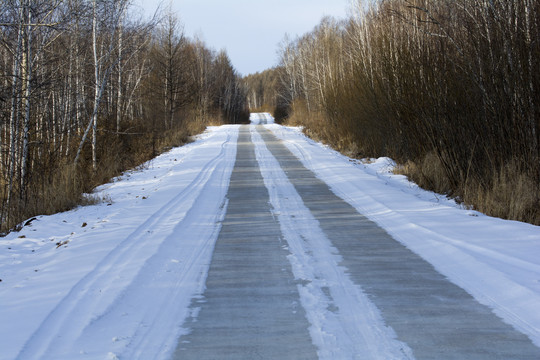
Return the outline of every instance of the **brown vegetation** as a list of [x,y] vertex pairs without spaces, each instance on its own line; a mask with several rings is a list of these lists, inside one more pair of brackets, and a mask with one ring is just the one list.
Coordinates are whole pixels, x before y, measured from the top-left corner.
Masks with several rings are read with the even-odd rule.
[[421,186],[447,194],[491,215],[540,224],[540,104],[538,92],[540,85],[540,6],[535,0],[385,0],[367,6],[360,0],[355,13],[342,22],[326,17],[312,32],[292,41],[286,39],[281,49],[280,93],[275,96],[286,100],[291,122],[304,125],[307,133],[345,151],[365,157],[390,156],[405,165],[402,170]]
[[216,53],[200,41],[185,37],[174,14],[167,14],[159,21],[132,21],[127,0],[111,1],[81,0],[62,1],[20,0],[0,3],[0,159],[0,231],[6,231],[28,217],[69,209],[90,199],[81,199],[82,194],[125,170],[139,165],[162,151],[189,141],[190,135],[201,132],[208,123],[243,122],[249,118],[244,89],[225,52]]

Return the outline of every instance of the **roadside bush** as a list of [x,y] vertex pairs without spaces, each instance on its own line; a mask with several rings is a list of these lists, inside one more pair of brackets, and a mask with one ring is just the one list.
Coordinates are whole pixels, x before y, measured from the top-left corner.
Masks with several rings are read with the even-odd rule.
[[302,125],[308,135],[321,140],[346,153],[361,157],[390,156],[403,165],[400,170],[423,187],[452,196],[488,214],[540,225],[537,210],[540,184],[540,72],[540,9],[533,0],[505,0],[483,1],[461,0],[389,0],[372,3],[367,9],[360,0],[353,16],[343,21],[326,18],[312,31],[294,40],[285,41],[281,53],[279,97],[287,100],[291,110],[288,119],[289,124]]

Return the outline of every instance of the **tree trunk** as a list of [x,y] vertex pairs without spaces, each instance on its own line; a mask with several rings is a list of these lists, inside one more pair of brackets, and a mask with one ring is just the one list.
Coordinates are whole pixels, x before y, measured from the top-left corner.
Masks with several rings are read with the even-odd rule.
[[25,47],[23,55],[23,68],[24,74],[22,78],[24,89],[24,108],[25,112],[24,116],[23,135],[23,142],[21,164],[21,180],[20,196],[21,200],[25,201],[26,195],[27,161],[28,159],[29,141],[30,113],[31,78],[32,76],[32,56],[31,47],[32,45],[31,12],[29,8],[28,0],[26,0],[25,8],[27,23],[25,27]]
[[98,111],[97,111],[100,94],[98,85],[99,81],[99,64],[97,54],[97,0],[93,0],[92,40],[93,47],[94,69],[95,82],[94,89],[94,109],[91,122],[92,124],[92,165],[94,172],[97,170],[97,115]]
[[17,46],[14,52],[12,84],[11,112],[10,115],[10,131],[9,154],[9,162],[8,167],[9,171],[8,178],[8,185],[6,205],[7,213],[4,222],[9,224],[9,216],[11,211],[13,190],[16,164],[18,153],[17,147],[18,129],[19,103],[19,82],[20,66],[22,54],[23,22],[22,5],[18,10],[19,14],[18,19],[19,23],[18,28]]
[[118,26],[119,30],[118,37],[118,84],[117,95],[116,118],[116,130],[117,136],[119,136],[121,123],[122,113],[122,76],[123,68],[122,64],[123,28],[123,23],[122,25],[123,18],[122,14],[119,19],[119,23]]

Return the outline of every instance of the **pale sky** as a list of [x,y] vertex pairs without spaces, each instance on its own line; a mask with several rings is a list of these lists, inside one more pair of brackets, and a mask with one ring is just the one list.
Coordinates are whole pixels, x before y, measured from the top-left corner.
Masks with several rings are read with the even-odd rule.
[[[278,61],[277,54],[278,45],[283,39],[286,33],[292,38],[312,30],[325,15],[341,18],[345,17],[351,0],[172,0],[172,9],[176,12],[184,26],[186,35],[190,37],[198,36],[204,40],[208,46],[216,50],[225,49],[237,71],[244,75],[265,70],[276,65]],[[154,12],[160,2],[163,8],[167,8],[171,0],[134,0],[135,7],[142,7],[146,15]]]

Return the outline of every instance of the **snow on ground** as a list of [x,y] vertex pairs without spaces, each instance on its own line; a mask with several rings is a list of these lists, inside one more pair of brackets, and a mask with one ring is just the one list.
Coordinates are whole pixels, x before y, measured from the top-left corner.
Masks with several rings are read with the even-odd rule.
[[210,128],[198,141],[160,156],[147,164],[147,169],[128,172],[113,182],[98,188],[95,195],[108,197],[112,202],[85,207],[51,216],[42,216],[20,231],[0,239],[0,359],[47,359],[164,358],[174,349],[178,336],[187,331],[180,326],[188,315],[191,298],[202,293],[211,256],[226,207],[225,197],[236,154],[237,126]]
[[[166,358],[174,349],[176,339],[188,331],[181,325],[190,315],[189,300],[202,294],[211,256],[226,206],[226,193],[235,158],[238,126],[225,126],[210,129],[194,143],[172,150],[148,163],[145,169],[129,172],[96,190],[96,194],[111,201],[50,216],[41,216],[20,231],[0,239],[0,359],[131,359]],[[299,129],[274,125],[270,114],[252,115],[252,123],[265,123],[304,164],[330,185],[335,193],[385,229],[398,240],[431,263],[442,273],[540,345],[540,227],[488,217],[460,206],[442,196],[420,189],[402,176],[391,174],[392,160],[384,158],[365,164],[350,159],[305,137]],[[323,356],[332,357],[337,343],[342,355],[356,350],[346,337],[333,339],[323,331],[330,328],[333,333],[358,332],[366,339],[373,335],[365,329],[351,329],[330,311],[327,293],[338,293],[337,282],[348,285],[349,293],[333,297],[345,310],[347,302],[364,303],[365,313],[357,314],[350,308],[347,316],[361,316],[379,330],[389,355],[397,345],[390,330],[383,326],[378,314],[357,286],[348,284],[331,245],[314,223],[298,224],[287,214],[295,203],[299,204],[282,173],[277,172],[275,182],[284,186],[271,189],[271,202],[275,208],[281,207],[283,214],[278,214],[289,242],[290,259],[297,278],[328,276],[326,280],[299,287],[312,327],[310,331]],[[270,178],[264,165],[274,161],[254,135],[266,182]],[[303,236],[313,240],[304,244],[293,240]]]
[[250,117],[251,124],[256,125],[268,124],[272,124],[274,123],[274,119],[270,113],[252,113],[251,112]]
[[489,217],[475,211],[465,209],[444,196],[421,189],[401,175],[395,175],[391,172],[395,164],[388,158],[372,159],[371,163],[364,163],[350,159],[319,143],[314,142],[303,135],[300,128],[290,128],[277,125],[266,126],[310,169],[338,195],[366,216],[380,225],[396,239],[431,263],[440,272],[475,297],[479,302],[492,308],[496,314],[528,336],[536,345],[540,346],[540,269],[540,227],[524,223]]

